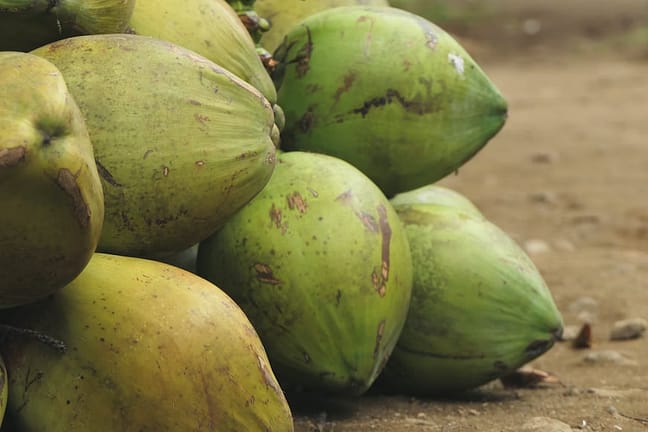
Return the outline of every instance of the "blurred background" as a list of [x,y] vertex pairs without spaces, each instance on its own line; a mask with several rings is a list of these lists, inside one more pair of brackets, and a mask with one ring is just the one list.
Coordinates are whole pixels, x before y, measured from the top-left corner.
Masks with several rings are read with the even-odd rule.
[[518,55],[520,50],[531,50],[550,54],[551,50],[610,51],[632,56],[648,56],[648,2],[644,0],[571,0],[567,1],[553,0],[536,1],[522,0],[390,0],[393,6],[413,11],[426,17],[457,36],[477,42],[477,48],[486,51],[488,55]]

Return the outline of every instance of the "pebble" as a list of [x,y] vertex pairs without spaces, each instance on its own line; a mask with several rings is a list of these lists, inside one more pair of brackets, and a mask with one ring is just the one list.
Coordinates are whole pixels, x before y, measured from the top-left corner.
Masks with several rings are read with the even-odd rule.
[[536,19],[529,18],[529,19],[524,20],[522,24],[522,28],[524,33],[529,36],[533,36],[537,34],[541,31],[542,27],[542,22]]
[[533,417],[527,421],[522,425],[521,432],[572,432],[572,428],[567,424],[559,420],[553,418],[545,417]]
[[635,318],[631,319],[628,319],[615,322],[611,331],[610,338],[612,340],[622,340],[637,339],[644,335],[648,326],[648,322],[641,318]]
[[566,325],[563,330],[562,336],[561,339],[563,341],[571,341],[575,339],[579,334],[582,327],[581,325]]
[[592,327],[588,320],[587,322],[584,323],[576,337],[572,341],[572,347],[577,349],[592,348]]
[[578,314],[577,317],[579,321],[584,323],[588,323],[590,324],[595,322],[596,320],[596,314],[595,312],[583,311]]
[[607,407],[606,410],[608,413],[614,416],[618,416],[619,415],[619,411],[618,410],[615,406],[611,405]]
[[538,152],[531,155],[531,161],[535,163],[548,164],[554,163],[554,162],[558,161],[559,157],[558,153],[546,151]]
[[637,362],[627,357],[621,353],[617,351],[609,350],[605,350],[599,351],[590,352],[583,357],[583,361],[586,363],[595,364],[614,364],[628,366],[632,366],[637,365]]
[[583,296],[572,302],[568,307],[569,312],[574,314],[583,322],[593,323],[597,314],[599,304],[597,300],[591,297],[587,296]]
[[528,239],[524,244],[524,248],[529,255],[534,255],[548,252],[552,249],[549,244],[543,240],[537,239]]
[[532,202],[548,204],[557,204],[558,200],[556,193],[551,191],[540,191],[529,194],[529,198]]

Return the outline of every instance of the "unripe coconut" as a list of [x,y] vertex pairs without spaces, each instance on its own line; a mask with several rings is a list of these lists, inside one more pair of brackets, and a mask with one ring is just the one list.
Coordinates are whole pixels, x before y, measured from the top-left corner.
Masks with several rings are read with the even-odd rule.
[[200,244],[198,258],[198,273],[217,284],[230,294],[244,310],[258,331],[282,386],[295,387],[359,395],[367,390],[381,370],[398,339],[409,303],[412,279],[409,246],[400,222],[387,199],[367,177],[344,161],[324,155],[301,152],[291,152],[280,155],[276,169],[267,187],[214,235]]
[[66,285],[83,270],[97,247],[104,220],[104,197],[91,143],[83,116],[60,71],[51,62],[26,52],[0,52],[0,162],[0,308],[29,303],[47,296]]
[[428,395],[460,391],[479,386],[513,371],[549,350],[562,333],[563,324],[561,316],[541,275],[525,252],[502,230],[475,211],[447,205],[410,203],[394,205],[405,227],[411,247],[414,275],[412,299],[406,323],[397,345],[380,379],[381,386],[404,393]]
[[349,6],[331,9],[309,16],[291,30],[274,55],[280,63],[273,75],[278,89],[278,102],[285,112],[286,125],[282,135],[282,149],[321,152],[344,159],[365,173],[390,197],[397,193],[433,183],[457,169],[481,149],[504,125],[508,105],[498,90],[464,49],[447,33],[429,21],[410,13],[390,7]]
[[275,148],[273,143],[274,115],[272,106],[258,90],[217,64],[181,46],[150,37],[125,34],[74,37],[44,46],[32,52],[53,62],[61,71],[84,116],[95,151],[96,160],[104,189],[106,214],[104,227],[98,249],[103,252],[138,256],[179,252],[209,236],[265,186],[274,168]]
[[293,432],[291,412],[256,332],[240,308],[216,286],[186,271],[154,261],[97,253],[77,279],[45,301],[5,311],[1,320],[13,329],[0,348],[9,372],[9,413],[16,430],[59,432],[139,432],[144,431],[167,432]]

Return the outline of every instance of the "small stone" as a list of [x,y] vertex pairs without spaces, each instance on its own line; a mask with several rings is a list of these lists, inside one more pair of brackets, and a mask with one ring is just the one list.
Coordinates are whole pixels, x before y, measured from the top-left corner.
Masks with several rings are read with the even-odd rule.
[[609,350],[605,350],[603,351],[597,351],[591,352],[587,354],[583,357],[583,362],[591,364],[614,364],[628,366],[632,366],[637,365],[636,361],[629,358],[617,351]]
[[594,312],[587,311],[583,311],[579,313],[578,313],[577,317],[579,321],[588,324],[595,322],[596,318],[596,313]]
[[572,341],[572,347],[576,349],[592,348],[592,328],[588,321],[583,324],[578,334]]
[[612,340],[623,340],[636,339],[644,335],[648,326],[648,322],[641,318],[635,318],[631,319],[628,319],[615,322],[611,331],[610,338]]
[[563,331],[561,339],[563,341],[571,341],[575,339],[579,334],[581,330],[582,326],[580,325],[566,325],[563,330]]
[[619,415],[618,409],[614,406],[611,405],[607,407],[607,412],[612,415],[614,416]]
[[536,19],[530,18],[525,20],[524,20],[522,24],[522,28],[524,33],[529,36],[533,36],[537,34],[541,31],[542,26],[541,21],[540,21]]
[[556,204],[558,200],[556,194],[550,191],[540,191],[529,194],[529,199],[533,202],[547,204]]
[[548,243],[543,240],[537,239],[528,239],[524,244],[524,248],[529,255],[534,255],[549,252],[551,248]]
[[577,315],[583,312],[587,312],[593,314],[597,312],[599,304],[597,300],[588,296],[584,296],[579,298],[573,302],[568,306],[568,310],[572,313],[577,314]]
[[558,160],[559,158],[557,153],[549,152],[544,151],[546,152],[537,152],[532,155],[531,156],[531,161],[535,163],[549,164],[554,162]]
[[559,420],[547,417],[533,417],[527,421],[522,425],[521,432],[572,432],[572,428],[567,424]]

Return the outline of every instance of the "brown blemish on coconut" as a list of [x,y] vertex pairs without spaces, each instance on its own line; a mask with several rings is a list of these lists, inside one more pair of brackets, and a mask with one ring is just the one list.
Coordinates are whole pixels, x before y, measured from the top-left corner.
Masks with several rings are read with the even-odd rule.
[[270,368],[266,363],[262,357],[257,354],[258,364],[260,372],[267,387],[270,387],[275,393],[279,395],[283,398],[283,392],[275,378]]
[[[354,213],[362,223],[369,232],[378,233],[380,229],[378,224],[375,219],[372,215],[366,212],[362,211],[358,211],[354,209]],[[336,201],[337,201],[345,205],[348,205],[352,207],[353,193],[351,189],[349,189],[336,197]]]
[[368,22],[369,24],[369,29],[367,30],[367,34],[365,39],[364,50],[364,56],[369,58],[370,54],[370,50],[373,42],[373,35],[375,20],[372,16],[364,15],[366,16],[360,16],[356,21],[356,23],[360,24]]
[[70,38],[66,38],[49,44],[48,48],[48,52],[54,52],[66,46],[74,43],[75,41]]
[[335,200],[347,205],[350,204],[353,197],[353,194],[351,189],[349,189],[344,192],[336,197]]
[[277,285],[282,282],[274,276],[272,268],[268,265],[263,263],[255,263],[253,267],[256,273],[256,277],[260,282],[269,284],[273,285]]
[[282,223],[282,213],[281,209],[277,208],[274,203],[273,203],[269,212],[270,220],[271,220],[271,224],[275,226],[276,228],[281,230],[282,234],[285,232],[286,227],[284,223]]
[[242,153],[236,156],[236,160],[238,161],[241,160],[245,160],[254,158],[258,156],[258,152],[250,150]]
[[305,89],[307,92],[312,94],[317,92],[321,90],[322,88],[322,86],[316,83],[309,83],[305,88]]
[[206,163],[202,160],[199,160],[195,162],[195,165],[200,168],[204,166],[205,164]]
[[[374,268],[371,274],[372,283],[380,296],[383,297],[386,295],[387,283],[389,279],[390,267],[390,245],[392,232],[388,220],[386,207],[382,204],[377,207],[378,221],[369,213],[354,210],[355,214],[368,231],[381,235],[381,264],[379,268]],[[350,189],[335,197],[337,202],[351,206],[353,198],[352,190]]]
[[297,76],[298,78],[302,78],[309,71],[310,67],[310,61],[313,50],[312,34],[309,26],[304,26],[307,34],[307,41],[299,51],[295,60],[297,64],[296,68]]
[[430,98],[432,94],[432,87],[433,83],[432,80],[425,77],[419,77],[418,82],[425,87],[428,98]]
[[24,161],[26,153],[25,147],[19,146],[20,147],[6,148],[0,149],[0,168],[7,168],[15,166]]
[[[22,391],[23,395],[28,394],[32,385],[40,383],[40,382],[44,376],[44,372],[39,370],[34,371],[29,367],[27,367],[26,375],[23,381],[23,389]],[[19,413],[26,405],[28,401],[23,401],[23,403],[16,408],[16,413]]]
[[165,166],[162,166],[162,173],[164,177],[168,177],[170,171],[169,167]]
[[374,360],[376,358],[380,352],[380,347],[382,340],[384,336],[385,326],[385,320],[381,320],[379,324],[377,329],[375,345],[373,353]]
[[[207,418],[204,419],[206,424],[210,429],[214,429],[222,421],[217,414],[218,403],[214,399],[213,395],[214,391],[214,386],[211,385],[212,381],[201,369],[198,373],[202,390],[202,395],[207,411]],[[229,369],[224,373],[230,375]]]
[[390,265],[390,245],[392,232],[387,217],[387,211],[384,205],[380,204],[377,208],[378,216],[378,222],[380,233],[382,237],[381,250],[381,265],[379,269],[374,269],[371,276],[374,285],[378,294],[382,297],[386,296],[387,283],[389,279]]
[[379,233],[379,228],[378,224],[375,219],[372,215],[365,212],[355,212],[356,215],[360,220],[368,231],[375,233]]
[[314,122],[314,113],[315,105],[310,105],[302,116],[299,121],[299,126],[300,130],[304,133],[308,133],[312,129]]
[[434,104],[434,99],[431,100],[427,99],[422,100],[410,99],[412,100],[406,99],[397,89],[387,89],[385,95],[372,98],[364,102],[362,106],[351,111],[352,114],[360,114],[363,118],[367,116],[372,109],[386,106],[395,103],[400,105],[408,112],[419,115],[423,115],[427,113],[433,112],[436,108]]
[[76,176],[72,172],[65,168],[61,168],[58,173],[56,180],[57,185],[69,196],[72,201],[74,215],[80,226],[84,229],[88,227],[90,220],[90,211],[87,204],[84,199],[80,189],[76,181]]
[[343,82],[341,86],[337,89],[334,95],[336,105],[339,101],[339,100],[342,95],[350,90],[357,77],[356,73],[350,70],[343,78]]
[[203,114],[196,113],[194,116],[195,119],[202,124],[206,124],[210,120],[208,116]]
[[304,199],[299,192],[294,192],[286,197],[288,206],[290,210],[298,210],[301,214],[305,213],[308,207],[307,203]]
[[[112,186],[117,187],[122,187],[123,185],[116,180],[106,167],[104,167],[98,160],[94,160],[99,174],[105,182]],[[146,158],[146,153],[145,156]]]

